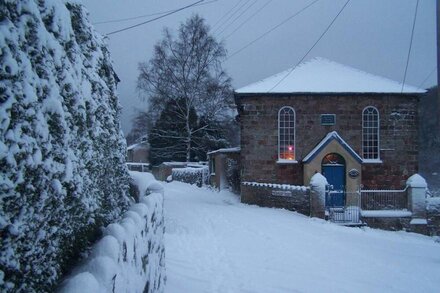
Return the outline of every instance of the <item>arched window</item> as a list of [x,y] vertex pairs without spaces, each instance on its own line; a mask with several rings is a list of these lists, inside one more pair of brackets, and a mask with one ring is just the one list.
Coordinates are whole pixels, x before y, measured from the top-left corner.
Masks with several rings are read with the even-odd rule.
[[278,154],[279,160],[286,160],[295,161],[295,110],[291,107],[283,107],[279,110],[278,119]]
[[362,117],[362,144],[363,160],[380,160],[379,143],[379,112],[375,107],[369,106],[363,110]]

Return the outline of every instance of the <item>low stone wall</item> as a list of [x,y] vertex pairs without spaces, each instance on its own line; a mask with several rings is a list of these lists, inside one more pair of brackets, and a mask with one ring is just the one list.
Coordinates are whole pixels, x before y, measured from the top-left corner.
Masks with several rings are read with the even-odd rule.
[[435,197],[431,198],[427,198],[427,207],[428,233],[432,236],[440,236],[440,197]]
[[363,223],[367,224],[368,227],[392,231],[401,231],[399,230],[411,231],[411,224],[410,226],[411,217],[363,217],[361,218]]
[[120,222],[111,224],[104,228],[102,239],[93,246],[89,255],[84,261],[63,283],[59,292],[65,293],[82,292],[163,292],[165,287],[165,259],[164,236],[163,189],[157,181],[151,180],[148,185],[143,182],[144,187],[139,198],[139,203],[133,204]]
[[261,206],[268,207],[283,208],[301,213],[308,216],[310,215],[310,191],[309,187],[280,184],[270,184],[250,182],[243,182],[241,186],[241,202],[249,204],[255,204]]

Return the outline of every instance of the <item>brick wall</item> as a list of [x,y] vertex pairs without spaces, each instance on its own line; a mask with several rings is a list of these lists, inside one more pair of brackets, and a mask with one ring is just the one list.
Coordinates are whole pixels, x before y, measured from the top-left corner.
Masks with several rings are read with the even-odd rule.
[[308,216],[310,215],[310,189],[306,188],[300,188],[293,190],[268,186],[254,186],[246,184],[242,184],[241,189],[241,201],[245,203],[266,207],[285,208],[285,209],[298,212]]
[[[241,125],[241,145],[242,181],[251,181],[303,185],[303,167],[301,163],[295,164],[277,164],[278,154],[277,148],[278,142],[278,110],[284,106],[290,106],[294,108],[296,113],[296,157],[299,163],[328,132],[335,131],[361,156],[362,132],[362,110],[368,106],[374,106],[379,110],[380,118],[380,157],[384,163],[378,164],[363,164],[362,171],[362,184],[369,188],[400,188],[404,186],[407,178],[418,171],[417,155],[418,151],[417,133],[418,117],[417,113],[418,103],[418,98],[414,96],[402,95],[382,95],[376,94],[350,95],[275,95],[257,96],[247,95],[235,96],[239,112]],[[336,125],[330,126],[321,126],[320,121],[320,114],[336,114]]]

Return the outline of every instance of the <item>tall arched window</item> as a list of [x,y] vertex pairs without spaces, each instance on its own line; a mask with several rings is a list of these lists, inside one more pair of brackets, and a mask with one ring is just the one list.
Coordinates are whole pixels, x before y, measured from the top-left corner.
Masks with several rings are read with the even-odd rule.
[[278,116],[278,156],[279,160],[286,160],[295,161],[295,112],[293,108],[288,106],[280,108]]
[[362,117],[362,144],[363,160],[380,160],[379,143],[379,125],[380,127],[379,118],[379,112],[376,108],[372,106],[368,106],[363,110]]

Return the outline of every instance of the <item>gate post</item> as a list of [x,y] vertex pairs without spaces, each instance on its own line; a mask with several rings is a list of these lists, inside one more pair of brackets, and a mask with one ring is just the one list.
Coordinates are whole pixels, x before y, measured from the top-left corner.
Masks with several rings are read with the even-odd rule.
[[425,234],[427,233],[427,225],[426,202],[426,198],[427,184],[424,178],[418,174],[414,174],[406,181],[407,189],[408,203],[408,207],[412,213],[412,218],[410,223],[411,229],[414,232]]
[[310,181],[310,216],[312,217],[325,218],[325,195],[326,185],[328,185],[327,179],[319,173],[315,173],[312,177]]

